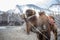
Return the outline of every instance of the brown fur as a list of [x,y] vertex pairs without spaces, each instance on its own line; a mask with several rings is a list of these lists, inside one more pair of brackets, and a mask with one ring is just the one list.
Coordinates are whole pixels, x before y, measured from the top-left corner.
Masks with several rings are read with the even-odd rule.
[[57,27],[55,23],[55,20],[53,16],[49,16],[48,19],[53,19],[48,21],[51,21],[52,21],[52,23],[50,22],[49,27],[50,25],[50,32],[51,30],[54,34],[55,40],[57,40]]
[[[40,15],[40,20],[41,18],[43,19],[39,21],[44,21],[39,24],[43,24],[41,23],[45,24],[49,25],[45,27],[47,27],[47,30],[45,31],[40,31],[48,37],[48,39],[47,39],[44,37],[39,33],[37,33],[37,36],[39,40],[50,40],[50,32],[53,31],[55,38],[55,40],[57,40],[57,30],[54,18],[55,17],[51,16],[47,17],[44,13],[44,12],[41,13],[41,11],[39,15]],[[47,19],[48,19],[48,20],[47,21]],[[52,19],[53,20],[51,20],[51,19]],[[50,22],[47,22],[48,21]],[[52,24],[51,22],[52,21]],[[47,23],[48,23],[49,24],[47,24]]]
[[[34,10],[29,9],[26,11],[26,15],[28,19],[28,17],[33,16],[33,17],[29,18],[28,21],[26,21],[26,28],[28,29],[26,30],[28,35],[29,33],[32,30],[33,27],[32,26],[29,22],[31,22],[36,27],[37,26],[37,17],[35,16],[36,12]],[[34,16],[33,15],[34,15]]]
[[[37,36],[39,40],[50,40],[50,32],[53,31],[54,34],[56,39],[55,40],[57,40],[57,29],[55,28],[55,24],[53,24],[54,26],[53,26],[49,23],[49,17],[51,17],[52,19],[55,19],[52,16],[47,17],[44,12],[41,12],[39,13],[40,16],[39,16],[39,18],[37,19],[37,17],[36,16],[34,16],[32,18],[29,19],[27,21],[26,18],[24,18],[26,22],[26,27],[27,29],[26,30],[28,35],[29,34],[32,28],[32,25],[29,22],[31,22],[34,25],[34,27],[36,27],[37,28],[37,25],[38,27],[42,28],[42,30],[39,30],[48,37],[48,39],[45,38],[44,36],[37,32]],[[35,15],[37,13],[34,10],[29,9],[26,11],[26,16],[27,16],[27,18],[33,15]],[[46,30],[43,29],[44,24],[46,26]],[[42,31],[43,30],[43,31]]]
[[[42,32],[42,34],[44,34],[48,39],[45,38],[44,36],[39,33],[37,33],[37,36],[39,40],[50,40],[50,27],[49,27],[49,21],[48,21],[48,17],[45,15],[45,12],[41,12],[39,13],[39,23],[38,24],[39,24],[40,28],[42,28],[42,30],[40,30]],[[46,26],[46,29],[44,29],[44,24]],[[42,30],[43,30],[43,31]]]
[[33,10],[29,9],[27,10],[26,11],[26,16],[29,17],[36,14],[37,13]]

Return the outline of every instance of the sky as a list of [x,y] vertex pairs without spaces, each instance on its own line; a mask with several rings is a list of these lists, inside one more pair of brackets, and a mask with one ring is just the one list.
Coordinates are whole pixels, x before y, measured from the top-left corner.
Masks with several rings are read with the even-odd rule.
[[2,11],[6,11],[10,9],[14,9],[18,3],[20,5],[31,4],[37,4],[35,5],[39,6],[43,8],[47,8],[52,4],[56,3],[56,1],[54,0],[0,0],[0,10]]

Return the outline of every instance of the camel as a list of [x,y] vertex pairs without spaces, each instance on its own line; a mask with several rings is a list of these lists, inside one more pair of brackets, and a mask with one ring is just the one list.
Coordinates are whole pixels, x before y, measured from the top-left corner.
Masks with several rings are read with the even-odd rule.
[[[37,34],[37,38],[38,38],[38,40],[50,40],[50,36],[51,36],[50,32],[52,31],[54,34],[55,35],[55,40],[57,40],[57,28],[56,27],[57,27],[55,23],[55,21],[53,16],[47,16],[43,10],[43,12],[39,12],[39,17],[38,17],[35,15],[37,13],[34,10],[31,10],[31,9],[26,10],[26,17],[25,17],[25,14],[23,15],[23,18],[25,21],[26,22],[26,32],[27,32],[27,34],[30,34],[30,31],[32,31],[32,29],[34,29],[34,26],[35,28],[38,28],[39,31],[41,31],[41,33],[38,32],[35,33]],[[47,38],[44,37],[42,34],[44,34]],[[32,24],[32,25],[31,25]],[[41,33],[42,33],[42,34]],[[48,39],[47,39],[48,38]]]

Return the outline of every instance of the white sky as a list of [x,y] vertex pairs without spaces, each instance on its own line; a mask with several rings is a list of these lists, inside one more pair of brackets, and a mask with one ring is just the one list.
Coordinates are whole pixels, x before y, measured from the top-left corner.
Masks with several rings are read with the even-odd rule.
[[6,11],[10,9],[14,9],[17,3],[18,4],[20,5],[25,4],[31,4],[29,3],[33,4],[37,4],[41,6],[42,5],[43,6],[47,6],[46,3],[47,5],[49,1],[51,2],[53,0],[4,0],[0,0],[0,10],[5,11]]

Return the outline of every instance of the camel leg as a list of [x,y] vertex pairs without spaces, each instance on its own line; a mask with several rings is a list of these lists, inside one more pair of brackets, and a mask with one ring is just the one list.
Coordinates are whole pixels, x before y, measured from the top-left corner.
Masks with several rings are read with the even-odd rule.
[[55,40],[57,40],[57,30],[54,26],[53,29],[53,33],[55,37]]
[[28,35],[29,34],[31,30],[31,26],[27,21],[26,25],[26,29]]
[[57,40],[57,29],[55,23],[52,27],[51,25],[51,32],[52,30],[55,38],[55,40]]
[[39,33],[37,33],[37,36],[38,40],[43,40],[43,36]]

